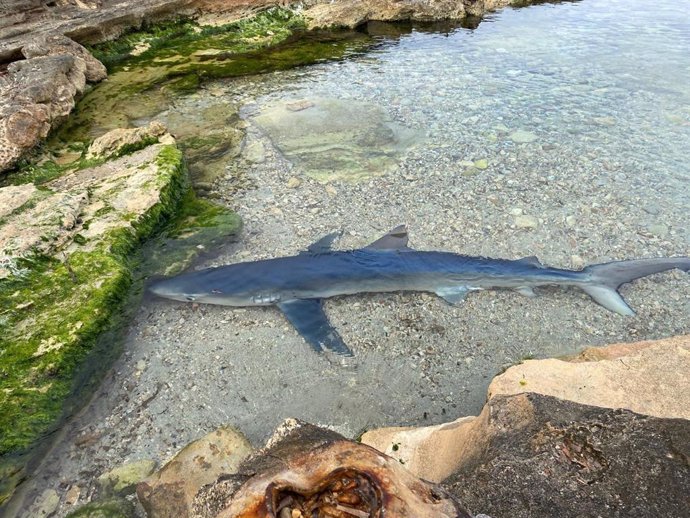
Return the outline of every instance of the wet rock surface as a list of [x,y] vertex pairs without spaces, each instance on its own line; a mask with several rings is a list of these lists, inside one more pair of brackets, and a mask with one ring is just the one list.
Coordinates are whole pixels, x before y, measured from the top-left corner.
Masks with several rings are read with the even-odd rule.
[[455,474],[444,482],[444,486],[474,512],[485,513],[495,518],[512,517],[538,517],[633,516],[644,518],[663,516],[683,516],[687,511],[687,495],[690,491],[690,470],[687,461],[690,450],[690,421],[683,419],[667,419],[644,416],[626,410],[592,407],[537,394],[520,394],[513,396],[496,396],[490,400],[479,419],[483,420],[482,440],[475,444],[476,454]]

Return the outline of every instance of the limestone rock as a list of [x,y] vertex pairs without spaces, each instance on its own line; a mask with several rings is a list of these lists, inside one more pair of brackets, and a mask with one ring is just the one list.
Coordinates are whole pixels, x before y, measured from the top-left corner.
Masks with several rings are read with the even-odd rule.
[[107,71],[104,65],[90,54],[84,47],[67,37],[60,34],[50,34],[37,37],[22,48],[22,54],[28,59],[44,56],[66,55],[70,55],[78,59],[83,60],[85,67],[85,77],[88,82],[97,82],[107,78]]
[[471,416],[461,418],[455,421],[434,426],[424,427],[393,427],[377,429],[365,432],[361,439],[362,443],[373,447],[391,457],[398,460],[413,474],[423,479],[438,483],[442,481],[455,471],[467,448],[472,446],[466,444],[468,432],[476,418]]
[[126,463],[100,476],[97,481],[101,491],[107,495],[113,494],[126,495],[133,493],[138,483],[150,475],[154,470],[156,466],[156,462],[152,460],[139,460]]
[[343,0],[336,2],[321,2],[305,11],[305,15],[309,20],[309,28],[345,27],[352,28],[371,20],[382,21],[389,21],[412,20],[423,21],[449,19],[459,20],[465,16],[465,2],[450,0],[425,0],[421,1],[405,0],[388,0],[377,2],[370,2],[362,0]]
[[502,394],[533,392],[583,404],[613,408],[625,408],[641,414],[662,417],[690,419],[690,334],[669,339],[628,344],[616,344],[605,347],[587,349],[578,356],[565,361],[560,359],[529,360],[512,367],[494,379],[489,388],[489,398]]
[[456,501],[448,497],[441,487],[415,478],[399,462],[367,446],[344,439],[337,433],[293,420],[288,420],[278,429],[265,448],[242,464],[235,476],[221,478],[214,484],[204,487],[197,496],[194,503],[195,517],[233,517],[256,518],[270,516],[386,516],[390,518],[417,517],[436,518],[469,516]]
[[0,218],[3,218],[19,208],[32,198],[37,194],[37,188],[32,184],[23,184],[25,185],[11,186],[0,188]]
[[132,147],[144,145],[148,141],[159,138],[165,134],[167,130],[163,124],[157,121],[152,121],[146,126],[128,129],[116,129],[109,132],[94,140],[88,149],[87,158],[99,157],[107,157],[115,154],[127,147]]
[[23,153],[30,149],[42,139],[46,137],[51,127],[63,121],[74,107],[76,97],[83,92],[86,82],[86,63],[70,54],[38,57],[12,63],[7,68],[7,76],[0,78],[0,172],[12,167]]
[[475,513],[482,512],[494,517],[531,518],[610,516],[634,516],[640,518],[657,518],[661,516],[686,516],[688,507],[687,496],[690,492],[690,468],[687,461],[690,455],[690,421],[683,419],[668,419],[643,416],[626,410],[592,407],[537,394],[520,394],[511,396],[495,396],[487,404],[477,421],[482,427],[477,429],[475,451],[443,485]]
[[252,451],[251,445],[242,434],[229,427],[223,427],[188,445],[182,450],[160,470],[137,485],[137,495],[150,518],[173,518],[190,516],[192,500],[202,486],[216,481],[221,475],[234,474],[240,464]]

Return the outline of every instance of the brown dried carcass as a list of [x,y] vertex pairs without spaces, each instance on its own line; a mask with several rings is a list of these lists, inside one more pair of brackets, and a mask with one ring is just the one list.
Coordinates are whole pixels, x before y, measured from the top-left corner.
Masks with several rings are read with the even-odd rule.
[[416,477],[407,471],[400,462],[368,446],[345,439],[337,433],[293,420],[287,420],[276,432],[266,447],[245,462],[237,474],[223,478],[201,490],[195,500],[194,509],[197,516],[205,518],[464,518],[470,516],[459,504],[440,487]]

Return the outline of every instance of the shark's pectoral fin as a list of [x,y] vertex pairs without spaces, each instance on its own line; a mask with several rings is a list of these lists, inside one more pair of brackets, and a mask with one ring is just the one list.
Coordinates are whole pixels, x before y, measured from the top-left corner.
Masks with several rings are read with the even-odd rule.
[[471,290],[470,288],[463,286],[457,286],[459,287],[454,287],[438,289],[435,293],[442,298],[448,303],[452,305],[458,305],[463,302],[466,296]]
[[325,253],[331,251],[334,243],[336,241],[341,237],[343,232],[341,231],[331,233],[321,238],[309,246],[306,251],[300,253],[302,254],[316,254]]
[[324,312],[320,299],[298,299],[277,304],[290,322],[308,343],[318,352],[325,350],[344,356],[353,356],[351,350],[347,347],[338,333],[330,324]]
[[394,250],[404,250],[408,249],[408,234],[405,225],[399,225],[380,238],[365,247],[365,249]]

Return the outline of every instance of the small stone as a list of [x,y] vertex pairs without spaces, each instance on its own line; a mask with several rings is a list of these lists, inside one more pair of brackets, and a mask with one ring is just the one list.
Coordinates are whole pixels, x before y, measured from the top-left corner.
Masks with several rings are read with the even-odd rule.
[[514,216],[519,216],[523,214],[523,209],[518,207],[517,207],[510,209],[510,214]]
[[100,476],[96,481],[104,494],[117,494],[123,496],[134,493],[137,483],[149,476],[154,470],[156,466],[156,462],[152,460],[139,460],[126,463]]
[[286,108],[290,111],[296,112],[297,111],[301,111],[314,106],[314,102],[307,100],[299,100],[286,104]]
[[474,163],[474,167],[475,167],[480,170],[484,170],[488,168],[488,160],[486,159],[479,159],[481,160],[476,160]]
[[577,221],[575,217],[571,215],[570,215],[565,218],[566,227],[573,228],[576,226]]
[[300,186],[302,182],[300,179],[295,177],[292,177],[288,179],[287,183],[287,187],[292,189],[296,188]]
[[146,362],[143,360],[139,360],[136,364],[136,370],[141,372],[142,370],[143,372],[146,368]]
[[581,269],[585,266],[585,262],[583,258],[581,256],[577,255],[571,255],[571,263],[574,268]]
[[470,177],[478,175],[480,172],[480,170],[473,166],[467,168],[462,172],[462,176],[466,177]]
[[253,163],[263,163],[265,160],[265,149],[262,143],[258,141],[254,141],[247,145],[244,150],[244,157],[248,162]]
[[518,228],[527,229],[534,229],[539,226],[539,222],[537,218],[533,216],[529,215],[520,215],[515,218],[515,223]]
[[333,186],[329,185],[328,184],[325,188],[325,190],[329,195],[334,197],[335,196],[337,195],[337,191]]
[[509,135],[510,140],[516,143],[530,143],[537,140],[537,136],[533,133],[523,130],[517,130]]
[[68,505],[74,505],[79,499],[81,493],[81,489],[78,485],[73,485],[67,492],[65,496],[65,503]]

